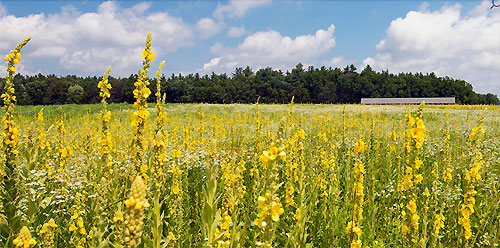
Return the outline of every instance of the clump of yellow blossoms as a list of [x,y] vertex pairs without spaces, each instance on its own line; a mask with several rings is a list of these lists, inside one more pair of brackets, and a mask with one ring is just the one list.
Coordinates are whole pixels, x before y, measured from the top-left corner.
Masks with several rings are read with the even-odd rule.
[[[348,224],[346,228],[346,232],[350,234],[350,241],[351,247],[361,247],[362,243],[361,238],[362,231],[360,226],[363,219],[364,188],[364,185],[363,187],[365,169],[361,158],[361,154],[365,149],[365,143],[360,139],[354,144],[354,152],[357,157],[354,166],[354,173],[353,202],[354,200],[353,209],[353,213],[352,220]],[[356,237],[352,236],[356,233]]]
[[264,163],[265,164],[271,161],[273,161],[277,158],[284,160],[286,159],[286,153],[284,152],[284,148],[282,148],[278,149],[277,147],[273,146],[267,151],[264,151],[262,155],[260,157],[260,161]]
[[[0,97],[3,101],[3,103],[6,108],[6,112],[2,119],[2,128],[3,130],[1,134],[3,141],[1,144],[4,149],[6,154],[7,160],[12,160],[12,156],[18,155],[17,145],[19,138],[19,130],[16,126],[14,122],[12,114],[14,110],[17,100],[15,94],[14,96],[15,91],[13,81],[13,77],[16,72],[15,65],[19,64],[21,58],[20,51],[22,47],[28,43],[31,38],[29,37],[17,45],[15,49],[10,52],[4,59],[8,64],[8,71],[4,88],[4,93],[0,95]],[[11,161],[7,161],[8,164]]]
[[91,229],[88,233],[85,227],[84,219],[85,215],[83,210],[81,210],[81,206],[85,205],[84,201],[86,197],[84,194],[77,193],[75,199],[76,197],[75,209],[73,213],[72,219],[76,222],[70,225],[69,231],[73,233],[74,241],[77,245],[75,246],[78,248],[83,248],[87,241],[92,239],[94,235]]
[[406,166],[403,179],[403,186],[408,203],[406,205],[406,209],[408,213],[403,208],[401,211],[401,215],[405,222],[402,227],[402,231],[406,236],[406,241],[410,244],[418,241],[418,233],[420,217],[418,214],[418,210],[417,206],[418,200],[417,186],[422,183],[423,179],[422,174],[418,173],[423,163],[423,161],[419,159],[420,152],[426,136],[426,128],[422,116],[424,103],[422,103],[415,114],[413,115],[409,113],[405,116],[405,121],[407,125],[406,133],[406,137],[404,145],[405,150],[404,159]]
[[112,89],[111,85],[108,80],[108,78],[111,67],[108,67],[102,79],[98,84],[98,88],[101,90],[99,94],[102,99],[101,101],[102,107],[101,115],[100,117],[102,121],[101,128],[100,127],[101,136],[98,140],[98,144],[99,146],[98,150],[101,157],[101,159],[104,164],[108,169],[109,174],[112,174],[113,171],[111,166],[112,164],[112,157],[110,153],[112,146],[112,140],[111,136],[109,132],[109,122],[111,118],[111,111],[107,111],[106,105],[107,105],[106,99],[110,97],[109,89]]
[[141,243],[142,227],[143,227],[144,211],[145,208],[149,207],[149,203],[146,199],[146,187],[143,180],[141,176],[136,176],[131,186],[128,199],[124,203],[127,208],[127,212],[124,223],[124,236],[125,246],[132,248],[137,247]]
[[[0,170],[1,186],[0,192],[2,219],[3,224],[9,236],[13,235],[17,232],[19,227],[17,217],[18,219],[19,193],[23,191],[20,187],[22,187],[18,180],[18,172],[16,169],[17,166],[15,160],[19,153],[18,146],[20,133],[18,127],[15,123],[13,113],[17,101],[14,88],[13,77],[16,72],[15,65],[19,64],[21,56],[20,53],[21,48],[29,42],[30,36],[16,46],[4,59],[8,64],[7,74],[4,87],[4,91],[0,96],[3,101],[5,109],[5,113],[2,119],[2,128],[0,146],[3,151],[1,155],[2,166]],[[11,245],[10,242],[6,245]]]
[[155,137],[152,142],[153,144],[153,154],[154,158],[153,162],[153,166],[150,170],[154,177],[156,187],[159,188],[160,186],[161,178],[164,174],[164,163],[165,165],[167,155],[166,150],[165,137],[163,127],[166,121],[166,114],[163,109],[163,105],[161,99],[161,71],[166,61],[162,61],[156,74],[157,83],[156,102],[156,119],[155,123],[156,127],[155,133]]
[[279,199],[276,195],[272,195],[268,192],[263,196],[259,196],[257,200],[258,206],[260,209],[258,216],[258,218],[254,221],[257,226],[261,228],[265,228],[272,221],[278,221],[280,217],[284,212],[282,205],[279,201]]
[[13,240],[13,245],[14,243],[15,247],[28,248],[35,246],[37,242],[36,241],[36,240],[31,237],[31,234],[29,230],[26,226],[23,226],[21,229],[19,234],[17,238]]
[[444,228],[444,221],[447,219],[441,214],[436,214],[435,217],[434,225],[435,233],[436,236],[439,235],[439,230],[442,228]]
[[480,116],[478,121],[478,125],[474,127],[469,137],[469,142],[471,142],[475,145],[473,149],[473,154],[472,163],[469,170],[465,171],[465,176],[466,184],[463,197],[463,202],[461,208],[459,209],[461,216],[457,222],[464,228],[464,235],[465,239],[470,239],[472,236],[470,216],[474,213],[475,197],[477,193],[475,189],[475,183],[481,179],[481,176],[479,172],[483,163],[482,160],[482,154],[480,150],[480,141],[481,137],[485,132],[482,126],[483,118],[484,117]]
[[46,248],[53,247],[54,238],[55,234],[54,232],[55,230],[58,226],[55,222],[53,218],[51,218],[48,222],[44,224],[39,232],[43,237],[43,247],[48,247]]
[[149,70],[150,63],[154,61],[155,55],[153,51],[151,51],[151,33],[148,33],[145,48],[141,53],[141,55],[144,59],[143,64],[143,68],[139,69],[138,78],[134,84],[135,88],[133,92],[134,97],[136,100],[133,105],[136,110],[133,114],[132,124],[134,131],[134,136],[132,142],[133,150],[132,155],[135,160],[136,169],[136,173],[142,173],[143,176],[146,176],[147,168],[143,160],[143,152],[145,148],[144,132],[146,121],[150,114],[146,108],[147,106],[147,99],[150,95],[151,91],[148,87],[149,83],[147,74]]

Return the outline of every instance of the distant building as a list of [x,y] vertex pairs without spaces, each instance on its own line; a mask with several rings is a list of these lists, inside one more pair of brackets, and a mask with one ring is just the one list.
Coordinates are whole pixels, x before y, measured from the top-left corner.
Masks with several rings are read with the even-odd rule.
[[421,104],[424,100],[425,104],[455,104],[455,97],[424,97],[420,98],[362,98],[361,100],[361,104],[372,105],[408,105]]

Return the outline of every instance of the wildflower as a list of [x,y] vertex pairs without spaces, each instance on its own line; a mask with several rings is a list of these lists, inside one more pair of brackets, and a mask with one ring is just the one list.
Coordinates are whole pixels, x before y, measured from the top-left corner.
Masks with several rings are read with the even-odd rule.
[[114,221],[112,222],[118,223],[122,223],[124,220],[123,214],[121,210],[118,210],[115,214],[112,220]]
[[172,186],[171,190],[171,194],[177,195],[181,193],[181,189],[176,185]]
[[140,244],[141,240],[142,228],[143,225],[144,211],[145,208],[149,207],[149,204],[145,198],[146,196],[146,186],[145,186],[141,176],[136,176],[136,177],[131,186],[129,197],[125,202],[125,204],[128,210],[124,222],[125,230],[124,234],[125,238],[125,245],[128,247],[136,247]]
[[415,201],[416,200],[411,200],[408,205],[407,207],[409,211],[413,214],[416,212],[416,208],[417,208]]
[[357,141],[354,146],[354,152],[356,155],[363,151],[365,149],[365,145],[363,141],[361,139]]
[[441,228],[444,228],[444,224],[445,218],[442,214],[436,214],[435,217],[434,226],[435,230],[435,234],[438,235]]
[[134,131],[134,136],[132,142],[132,150],[133,148],[132,157],[134,158],[136,173],[141,173],[145,177],[147,168],[144,162],[143,152],[145,148],[144,131],[146,121],[149,115],[149,111],[146,109],[147,105],[147,99],[151,93],[150,89],[148,87],[149,84],[147,74],[149,70],[150,64],[154,58],[154,54],[151,50],[151,33],[148,33],[145,48],[141,54],[144,59],[143,64],[143,68],[139,70],[138,80],[134,83],[135,89],[133,92],[134,97],[136,100],[132,106],[137,110],[133,113],[132,124]]
[[279,220],[279,216],[284,213],[284,209],[282,208],[282,204],[280,203],[273,202],[272,205],[271,210],[271,214],[272,218],[274,221],[278,221]]
[[37,244],[36,240],[31,237],[31,234],[29,230],[26,226],[23,226],[21,229],[19,234],[18,237],[13,240],[13,243],[16,247],[29,248]]
[[181,151],[179,150],[173,150],[172,153],[172,158],[175,159],[180,157],[181,155]]
[[171,232],[169,232],[168,237],[167,235],[168,240],[176,241],[177,239],[173,233]]

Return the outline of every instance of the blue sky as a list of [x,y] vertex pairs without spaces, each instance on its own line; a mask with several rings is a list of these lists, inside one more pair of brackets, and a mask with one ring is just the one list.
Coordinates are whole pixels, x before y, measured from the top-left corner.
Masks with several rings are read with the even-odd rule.
[[[393,73],[406,72],[434,72],[438,75],[464,79],[473,84],[476,92],[500,94],[500,62],[500,22],[500,9],[489,10],[491,1],[289,1],[282,0],[234,1],[5,1],[0,1],[0,52],[5,54],[26,36],[32,36],[32,42],[22,51],[23,57],[19,70],[22,74],[93,75],[101,75],[108,66],[112,66],[111,75],[119,77],[136,73],[140,65],[140,52],[144,45],[147,32],[153,32],[153,49],[157,54],[153,69],[162,60],[166,61],[165,74],[192,73],[230,73],[237,67],[249,65],[255,70],[268,66],[286,71],[300,62],[304,65],[342,67],[352,63],[360,70],[369,64],[376,70],[388,70]],[[3,63],[0,69],[5,70]]]

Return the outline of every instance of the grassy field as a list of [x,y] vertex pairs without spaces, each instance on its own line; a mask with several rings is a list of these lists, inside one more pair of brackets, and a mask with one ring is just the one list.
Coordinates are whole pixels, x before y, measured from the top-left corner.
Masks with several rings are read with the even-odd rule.
[[19,129],[18,153],[14,158],[15,170],[14,185],[5,185],[16,189],[15,210],[4,207],[3,221],[19,218],[16,233],[4,234],[1,244],[33,238],[41,247],[160,247],[166,246],[181,247],[403,247],[413,245],[421,247],[497,247],[500,242],[499,176],[500,160],[500,108],[491,106],[423,106],[421,117],[417,106],[305,105],[241,105],[165,104],[158,113],[153,104],[147,106],[148,115],[139,138],[134,107],[127,104],[109,104],[109,117],[102,110],[102,105],[26,106],[15,107],[14,120]]

